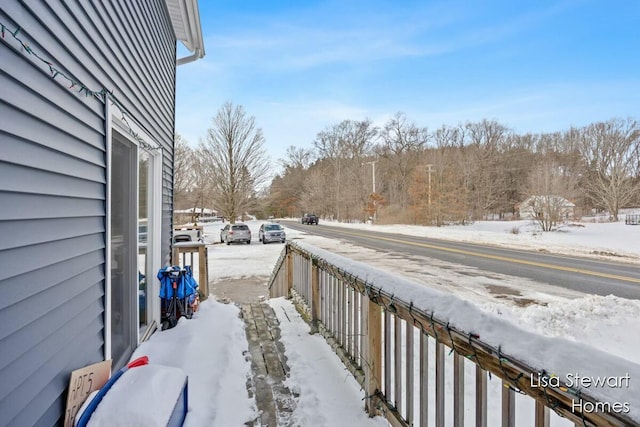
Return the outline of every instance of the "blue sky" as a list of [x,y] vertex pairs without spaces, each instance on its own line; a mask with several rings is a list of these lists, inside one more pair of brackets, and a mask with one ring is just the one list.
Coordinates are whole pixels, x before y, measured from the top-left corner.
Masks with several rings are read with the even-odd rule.
[[411,121],[433,130],[438,127],[485,119],[496,120],[519,133],[562,130],[616,117],[640,119],[640,0],[496,1],[337,1],[265,1],[199,0],[206,56],[200,60],[177,68],[176,130],[193,146],[205,137],[214,116],[226,100],[243,106],[264,131],[267,151],[274,162],[284,157],[287,146],[310,147],[318,132],[345,119],[369,119],[381,126],[397,112],[404,112]]

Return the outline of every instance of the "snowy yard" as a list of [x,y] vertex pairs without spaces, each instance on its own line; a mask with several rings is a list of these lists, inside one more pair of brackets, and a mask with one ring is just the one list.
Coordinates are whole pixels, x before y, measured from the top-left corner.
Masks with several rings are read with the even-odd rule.
[[[521,306],[505,299],[497,299],[490,293],[480,293],[461,282],[461,275],[441,263],[393,263],[380,254],[334,241],[287,229],[288,239],[298,240],[397,274],[402,274],[415,281],[430,277],[429,286],[449,290],[487,312],[537,334],[579,342],[634,362],[640,372],[640,301],[580,294],[538,285],[523,279],[511,278],[511,286],[523,288],[523,294],[540,303]],[[247,342],[244,338],[243,324],[234,305],[221,303],[210,298],[192,320],[181,320],[176,328],[155,334],[150,340],[139,347],[134,356],[148,355],[152,363],[181,367],[189,376],[190,408],[186,426],[219,426],[240,425],[257,417],[255,405],[247,396],[246,382],[250,374],[250,364],[246,359]],[[388,425],[383,419],[368,419],[363,411],[362,391],[320,337],[311,335],[288,301],[277,299],[270,301],[281,321],[282,337],[291,370],[287,386],[301,394],[294,415],[294,425],[307,426],[377,426]],[[555,233],[535,233],[526,222],[494,222],[461,227],[434,228],[397,226],[347,225],[351,227],[364,227],[396,233],[409,232],[413,234],[475,242],[485,242],[519,248],[545,249],[551,252],[598,257],[606,256],[640,265],[640,227],[606,223],[570,227]],[[262,245],[257,242],[257,230],[261,222],[249,221],[255,239],[251,245],[215,245],[209,248],[210,281],[249,278],[260,278],[265,285],[282,248],[281,244]],[[631,415],[640,420],[640,396],[629,396]],[[205,230],[214,241],[218,240],[219,225],[206,225]],[[564,420],[554,420],[553,425],[570,425]],[[635,390],[640,378],[631,377]],[[265,299],[269,291],[264,287]]]

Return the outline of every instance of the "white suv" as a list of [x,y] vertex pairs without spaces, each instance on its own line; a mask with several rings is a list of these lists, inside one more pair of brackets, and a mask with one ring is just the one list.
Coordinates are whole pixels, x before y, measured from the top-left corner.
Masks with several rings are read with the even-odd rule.
[[278,242],[285,243],[286,238],[286,234],[283,227],[280,224],[268,223],[260,225],[259,234],[259,240],[264,244],[271,242]]
[[228,224],[221,230],[220,237],[220,241],[229,245],[230,243],[243,242],[250,244],[251,240],[251,232],[249,228],[246,224],[240,223],[234,224]]

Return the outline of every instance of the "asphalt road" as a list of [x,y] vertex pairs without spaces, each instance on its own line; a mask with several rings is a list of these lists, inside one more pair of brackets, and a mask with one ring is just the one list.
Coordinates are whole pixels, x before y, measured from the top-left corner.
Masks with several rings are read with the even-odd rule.
[[433,258],[447,262],[471,266],[486,271],[531,279],[539,283],[545,283],[580,292],[605,296],[612,294],[623,298],[640,299],[640,266],[631,264],[522,250],[501,248],[488,245],[464,243],[435,239],[330,226],[323,224],[317,225],[302,225],[293,221],[282,221],[282,224],[290,228],[329,238],[348,241],[361,246],[380,251],[407,255],[407,257],[420,256]]

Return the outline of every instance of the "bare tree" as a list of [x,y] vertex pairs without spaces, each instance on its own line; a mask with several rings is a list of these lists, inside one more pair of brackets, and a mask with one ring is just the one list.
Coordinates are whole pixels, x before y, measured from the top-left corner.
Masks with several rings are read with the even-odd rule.
[[335,204],[335,200],[331,186],[326,185],[327,182],[331,182],[331,177],[328,176],[331,169],[328,163],[324,162],[310,168],[306,174],[304,182],[302,186],[304,190],[300,195],[299,202],[304,211],[317,214],[324,218],[336,218],[333,216],[336,211]]
[[516,213],[516,205],[526,198],[529,194],[527,178],[535,164],[536,155],[530,147],[540,139],[540,134],[526,134],[522,135],[512,134],[505,139],[504,148],[501,153],[500,157],[496,166],[504,175],[504,190],[500,192],[500,196],[497,205],[498,214],[500,219],[504,219]]
[[179,209],[194,208],[192,216],[191,221],[195,222],[199,213],[194,209],[198,208],[202,209],[214,206],[205,206],[207,188],[204,173],[201,166],[200,158],[198,151],[190,147],[187,142],[177,133],[175,137],[174,154],[174,208]]
[[201,142],[201,151],[206,165],[208,181],[216,206],[229,221],[234,223],[237,217],[245,211],[255,199],[255,194],[258,188],[264,184],[269,174],[269,165],[264,147],[264,138],[261,129],[256,127],[255,118],[247,116],[242,106],[235,106],[228,101],[221,108],[213,120],[213,127],[208,130],[206,143]]
[[365,167],[364,160],[371,160],[373,141],[376,137],[378,133],[378,128],[372,125],[371,120],[366,119],[361,121],[346,121],[341,124],[346,128],[346,137],[344,141],[346,156],[346,160],[347,170],[344,195],[346,203],[346,219],[350,220],[352,219],[365,220],[368,218],[367,209],[369,198],[372,193],[372,183],[373,175],[362,172]]
[[608,210],[613,220],[617,222],[619,210],[632,202],[640,191],[640,182],[638,178],[640,174],[640,125],[637,121],[629,119],[613,119],[606,122],[601,122],[590,125],[579,132],[575,132],[580,140],[579,148],[584,159],[587,164],[588,175],[585,184],[589,195],[595,203]]
[[397,203],[402,209],[407,206],[410,181],[411,174],[417,166],[421,164],[421,155],[427,144],[429,137],[427,128],[420,128],[414,123],[409,121],[404,113],[399,112],[385,124],[380,134],[381,143],[380,154],[384,161],[382,170],[386,172],[386,182],[389,188],[390,203]]
[[[215,208],[212,198],[211,192],[211,188],[209,184],[208,169],[203,152],[202,148],[192,150],[192,158],[190,162],[190,166],[193,185],[191,190],[189,191],[190,195],[190,207],[193,208],[193,221],[195,222],[200,214],[202,214],[204,208]],[[200,212],[196,211],[200,208]]]
[[468,148],[466,169],[467,177],[467,183],[469,187],[470,205],[473,219],[484,218],[489,213],[493,213],[499,209],[500,199],[506,191],[507,178],[504,172],[500,167],[500,153],[510,132],[508,128],[494,121],[483,120],[477,123],[466,123],[464,128],[466,137],[469,143]]
[[293,168],[301,169],[305,169],[309,167],[312,158],[312,154],[311,150],[300,148],[293,146],[289,146],[286,150],[286,158],[279,161],[282,166],[286,169]]
[[329,188],[330,193],[326,199],[321,201],[322,205],[332,209],[331,216],[338,220],[360,219],[364,214],[369,193],[366,187],[362,172],[362,164],[364,159],[371,154],[373,140],[379,131],[372,124],[370,120],[358,121],[345,120],[339,124],[331,126],[318,133],[314,145],[318,154],[325,164],[322,171],[326,178],[322,186]]
[[468,151],[465,146],[465,130],[461,127],[454,127],[442,126],[433,133],[432,137],[436,147],[427,152],[427,163],[433,165],[433,178],[431,195],[430,216],[430,222],[440,226],[447,222],[463,223],[468,219],[470,210],[469,193],[471,189],[469,182],[473,166],[470,161]]
[[282,174],[274,178],[271,184],[270,195],[272,202],[270,207],[271,213],[276,214],[279,216],[287,215],[291,217],[296,216],[302,213],[303,208],[301,200],[305,192],[308,181],[307,176],[312,157],[312,151],[307,149],[291,146],[286,149],[286,157],[278,161],[284,170]]
[[548,158],[541,161],[530,173],[528,177],[528,189],[531,196],[525,201],[533,216],[543,231],[552,231],[558,223],[567,218],[570,214],[567,198],[573,198],[579,177],[575,172],[568,169],[554,160]]
[[181,193],[189,191],[192,187],[194,183],[194,178],[192,168],[193,150],[183,138],[176,132],[174,142],[174,175],[173,177],[174,193]]

